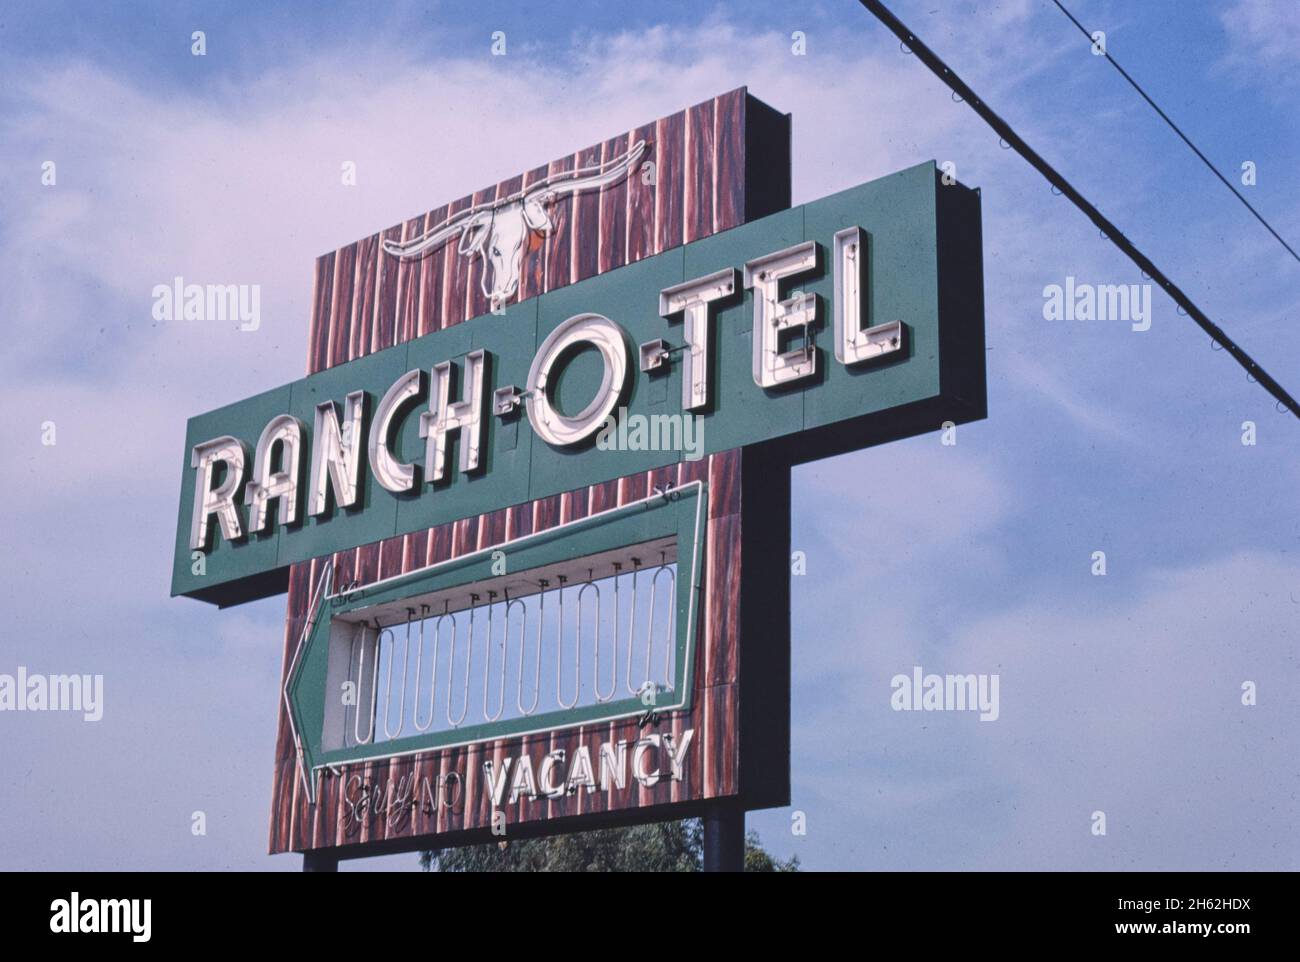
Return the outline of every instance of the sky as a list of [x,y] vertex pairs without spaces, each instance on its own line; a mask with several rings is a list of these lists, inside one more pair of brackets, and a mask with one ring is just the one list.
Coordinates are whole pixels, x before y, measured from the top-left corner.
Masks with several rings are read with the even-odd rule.
[[[0,399],[0,516],[11,605],[0,628],[0,672],[103,673],[103,720],[56,712],[0,714],[0,869],[299,869],[299,857],[265,855],[284,614],[283,596],[223,611],[168,594],[185,418],[302,376],[314,256],[556,156],[738,86],[793,116],[796,205],[931,158],[982,190],[989,414],[944,445],[938,432],[796,468],[792,494],[793,546],[807,557],[806,574],[792,577],[792,805],[747,816],[769,850],[811,869],[1255,870],[1300,868],[1299,530],[1300,426],[1158,291],[1149,331],[1120,320],[1047,320],[1044,289],[1065,283],[1144,284],[1139,271],[854,1],[811,3],[471,3],[11,5],[0,23]],[[1300,391],[1300,265],[1254,220],[1048,0],[893,0],[895,12],[1281,382]],[[1300,202],[1291,186],[1300,145],[1300,7],[1288,0],[1073,2],[1067,5],[1294,247],[1300,240]],[[154,321],[150,291],[175,276],[261,285],[261,328]],[[913,670],[998,675],[1001,712],[993,723],[968,712],[894,712],[890,680]],[[345,864],[347,869],[416,870],[415,854]],[[357,163],[357,187],[340,189],[340,163]],[[507,56],[490,56],[492,32],[506,32]],[[207,55],[191,56],[192,31],[205,31]],[[41,185],[44,161],[56,161],[57,184]],[[207,835],[191,834],[193,812],[206,813]]]

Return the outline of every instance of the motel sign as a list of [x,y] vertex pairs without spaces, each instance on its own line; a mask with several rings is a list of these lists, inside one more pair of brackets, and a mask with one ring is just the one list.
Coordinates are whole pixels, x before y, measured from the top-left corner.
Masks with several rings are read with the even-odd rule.
[[[392,494],[410,493],[447,480],[449,435],[459,435],[459,473],[484,471],[483,451],[489,393],[492,416],[507,418],[525,398],[529,426],[536,438],[558,449],[572,448],[618,426],[614,414],[627,391],[632,361],[626,330],[618,322],[598,313],[579,313],[562,321],[542,342],[529,365],[525,391],[514,385],[496,388],[491,379],[490,353],[482,348],[465,354],[460,368],[452,358],[406,372],[384,390],[367,424],[365,389],[349,391],[342,405],[327,399],[311,412],[316,449],[306,452],[307,427],[289,412],[273,417],[259,434],[251,462],[247,443],[228,434],[195,444],[190,462],[196,473],[189,548],[204,549],[210,544],[209,522],[217,521],[223,540],[236,543],[246,534],[234,492],[243,490],[249,533],[266,531],[273,508],[281,525],[295,525],[304,510],[299,478],[309,463],[307,516],[320,517],[331,506],[350,509],[358,504],[363,446],[374,482]],[[745,262],[742,288],[752,291],[752,376],[756,387],[775,389],[809,380],[819,372],[813,329],[821,314],[818,294],[801,291],[782,299],[782,282],[808,279],[820,266],[822,245],[811,240]],[[847,366],[867,363],[903,350],[906,327],[898,319],[864,328],[862,321],[869,306],[863,257],[867,237],[861,227],[851,226],[833,236],[833,341],[835,362]],[[693,412],[707,409],[710,392],[710,347],[713,316],[721,303],[736,299],[742,290],[740,270],[733,266],[662,290],[658,299],[662,316],[684,315],[680,410]],[[599,353],[600,381],[588,406],[571,416],[559,411],[551,390],[561,360],[589,344]],[[391,437],[402,429],[402,417],[416,404],[428,405],[419,415],[419,435],[425,444],[422,462],[404,463],[393,451]],[[641,371],[652,373],[667,363],[672,352],[662,337],[640,345]],[[452,384],[463,384],[462,396],[452,399]],[[797,339],[800,346],[785,350],[784,339]],[[218,467],[224,469],[221,484],[213,484]]]
[[789,490],[792,465],[985,417],[980,197],[924,163],[791,208],[788,118],[739,89],[638,127],[323,255],[316,264],[307,376],[188,421],[171,592],[224,606],[287,591],[288,610],[269,849],[319,861],[687,816],[720,817],[789,803]]

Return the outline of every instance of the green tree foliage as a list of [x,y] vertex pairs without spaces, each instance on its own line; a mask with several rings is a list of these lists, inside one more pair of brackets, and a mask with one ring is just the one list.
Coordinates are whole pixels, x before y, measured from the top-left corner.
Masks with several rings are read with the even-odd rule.
[[744,859],[744,872],[799,872],[799,859],[796,854],[784,861],[773,856],[761,847],[759,836],[756,832],[751,831],[746,834],[746,841]]
[[[558,836],[421,852],[420,861],[422,869],[445,872],[694,872],[702,869],[703,827],[697,818]],[[746,833],[745,872],[793,872],[799,869],[798,856],[782,861],[762,849],[757,832]]]

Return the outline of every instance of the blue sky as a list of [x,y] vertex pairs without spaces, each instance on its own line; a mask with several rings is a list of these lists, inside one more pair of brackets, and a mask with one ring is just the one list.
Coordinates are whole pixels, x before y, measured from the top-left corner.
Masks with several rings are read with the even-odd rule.
[[[0,669],[105,674],[105,718],[94,725],[57,713],[0,715],[0,868],[298,868],[297,858],[265,856],[284,599],[221,611],[167,594],[184,418],[301,375],[314,255],[539,162],[738,85],[794,116],[794,200],[797,204],[933,157],[983,192],[990,415],[944,447],[935,433],[795,470],[794,545],[808,555],[808,575],[793,579],[793,806],[748,817],[770,849],[814,868],[1294,869],[1300,866],[1296,624],[1300,609],[1297,423],[1158,293],[1149,332],[1118,321],[1045,321],[1045,285],[1142,283],[1137,271],[858,6],[846,2],[639,5],[573,4],[544,10],[516,4],[287,4],[25,5],[7,11],[0,35],[0,262],[4,263],[0,509],[12,603],[0,633]],[[1300,390],[1300,267],[1227,193],[1047,0],[966,3],[896,0],[898,13],[1291,391]],[[1300,8],[1286,1],[1075,3],[1068,5],[1230,178],[1252,160],[1258,183],[1242,190],[1294,245],[1300,237],[1300,206],[1290,188],[1300,142]],[[262,328],[255,333],[152,321],[150,290],[175,275],[262,285]],[[928,671],[1000,674],[1001,717],[890,711],[890,678],[920,664]],[[357,161],[358,187],[339,190],[339,163]],[[488,57],[492,31],[507,32],[509,56]],[[191,31],[207,32],[208,56],[189,55]],[[415,868],[409,855],[350,867]],[[58,186],[40,186],[40,164],[58,162]],[[192,811],[207,812],[208,836],[190,835]],[[1258,705],[1240,705],[1244,680],[1258,684]],[[1107,836],[1090,835],[1094,810],[1107,812]],[[791,56],[793,30],[807,34],[807,56]],[[807,835],[791,835],[791,811],[806,813]],[[1089,573],[1096,550],[1107,552],[1107,576]],[[57,423],[57,445],[40,444],[44,421]],[[1241,444],[1244,421],[1256,423],[1257,444]]]

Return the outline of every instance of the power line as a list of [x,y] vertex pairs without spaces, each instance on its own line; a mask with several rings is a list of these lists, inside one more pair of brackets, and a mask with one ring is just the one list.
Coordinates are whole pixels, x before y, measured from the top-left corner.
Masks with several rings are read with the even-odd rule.
[[1107,218],[1031,147],[958,76],[879,0],[860,0],[861,4],[898,37],[906,52],[913,53],[997,132],[1004,142],[1016,151],[1093,222],[1103,235],[1131,259],[1145,275],[1156,281],[1209,336],[1214,344],[1221,344],[1246,371],[1248,376],[1265,387],[1278,401],[1300,419],[1300,404],[1252,358],[1198,308],[1184,292],[1176,285]]
[[[1208,159],[1146,92],[1110,54],[1103,43],[1101,47],[1101,53],[1196,155],[1213,174],[1217,177],[1296,260],[1300,262],[1300,256],[1291,246],[1244,196]],[[1079,21],[1059,0],[1051,0],[1091,43],[1095,44],[1094,35],[1085,29]]]

